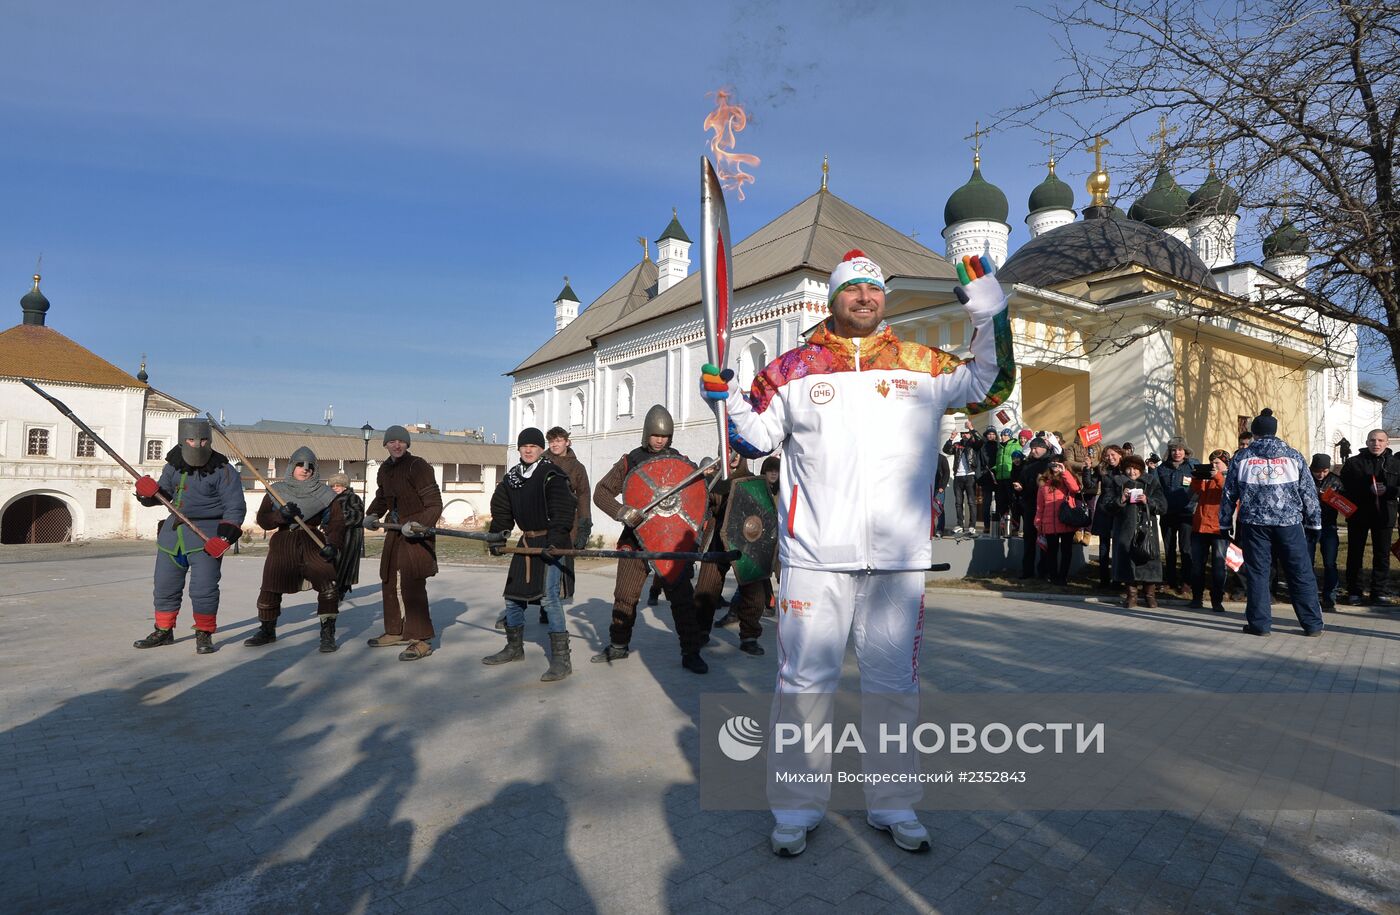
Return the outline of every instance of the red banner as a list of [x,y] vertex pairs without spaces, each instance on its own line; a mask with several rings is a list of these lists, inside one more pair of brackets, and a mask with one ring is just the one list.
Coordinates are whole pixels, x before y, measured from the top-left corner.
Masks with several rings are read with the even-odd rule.
[[1238,572],[1243,565],[1244,558],[1242,550],[1236,543],[1230,543],[1226,549],[1225,563],[1229,571]]
[[1082,444],[1086,447],[1091,447],[1098,444],[1102,441],[1102,435],[1100,423],[1093,423],[1082,427],[1078,431],[1078,435]]
[[1337,511],[1344,519],[1348,518],[1357,511],[1357,506],[1339,492],[1335,490],[1328,490],[1320,493],[1320,501]]

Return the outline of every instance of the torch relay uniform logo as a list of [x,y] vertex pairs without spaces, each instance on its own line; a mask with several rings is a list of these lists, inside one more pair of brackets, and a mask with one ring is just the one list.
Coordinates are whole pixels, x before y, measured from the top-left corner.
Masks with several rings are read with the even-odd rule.
[[728,719],[721,728],[718,735],[718,741],[721,751],[730,759],[737,762],[747,761],[755,757],[762,748],[764,737],[761,727],[754,719],[746,716],[735,716]]
[[836,393],[833,385],[827,382],[819,382],[812,387],[809,395],[812,402],[818,405],[824,405],[834,399]]

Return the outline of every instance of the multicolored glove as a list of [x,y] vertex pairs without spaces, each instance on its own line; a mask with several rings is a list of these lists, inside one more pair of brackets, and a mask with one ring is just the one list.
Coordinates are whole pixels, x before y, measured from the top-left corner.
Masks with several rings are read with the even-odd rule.
[[160,490],[157,481],[148,475],[142,475],[136,482],[135,489],[137,496],[146,499],[153,499]]
[[989,257],[985,256],[965,256],[955,265],[961,285],[954,288],[955,294],[975,322],[991,319],[1006,307],[1006,299],[1001,286],[994,277],[995,268]]
[[721,370],[712,364],[706,363],[701,368],[700,394],[703,398],[712,401],[724,401],[728,399],[729,393],[729,382],[734,378],[734,372],[730,369]]

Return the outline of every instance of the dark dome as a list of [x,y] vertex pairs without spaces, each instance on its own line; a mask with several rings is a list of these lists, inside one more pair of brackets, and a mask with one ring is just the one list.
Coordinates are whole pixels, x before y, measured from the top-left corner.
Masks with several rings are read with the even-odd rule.
[[1072,188],[1055,175],[1053,161],[1052,161],[1046,178],[1032,190],[1028,202],[1028,212],[1032,214],[1048,209],[1074,209],[1074,194]]
[[1159,229],[1185,227],[1188,208],[1188,195],[1177,183],[1166,166],[1162,165],[1150,190],[1129,208],[1128,217]]
[[1009,206],[1005,193],[982,177],[979,164],[974,166],[973,172],[968,182],[953,192],[945,205],[945,227],[965,220],[981,220],[1005,223],[1009,212]]
[[1215,171],[1211,170],[1202,186],[1189,196],[1189,214],[1192,219],[1218,215],[1233,215],[1237,213],[1240,203],[1240,198],[1237,192],[1219,179]]
[[1102,216],[1104,208],[1091,207],[1085,211],[1087,218],[1057,228],[1037,237],[1021,247],[996,272],[1002,283],[1023,283],[1044,287],[1070,279],[1107,271],[1131,264],[1138,264],[1207,288],[1216,288],[1210,271],[1188,246],[1159,230],[1122,216],[1121,211]]
[[1307,254],[1308,240],[1290,221],[1285,221],[1262,241],[1262,247],[1265,258]]

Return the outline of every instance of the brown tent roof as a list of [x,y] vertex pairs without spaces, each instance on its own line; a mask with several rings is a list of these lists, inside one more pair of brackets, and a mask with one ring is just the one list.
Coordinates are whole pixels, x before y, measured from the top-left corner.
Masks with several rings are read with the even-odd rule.
[[[733,257],[735,291],[802,269],[829,273],[850,248],[860,248],[881,266],[887,277],[896,276],[956,279],[956,272],[942,256],[827,191],[820,190],[735,245]],[[590,349],[596,339],[700,303],[700,275],[694,272],[673,287],[638,306],[601,312],[585,325],[584,318],[595,310],[596,304],[584,310],[577,319],[516,368],[511,375],[561,357]]]
[[72,340],[48,326],[20,324],[0,333],[0,376],[116,387],[145,388],[146,384]]
[[[250,458],[286,458],[301,446],[310,447],[320,460],[362,461],[365,453],[363,439],[359,434],[345,435],[274,431],[255,431],[230,427],[229,434],[238,449]],[[453,463],[488,465],[499,465],[507,463],[508,449],[504,444],[487,444],[463,439],[459,442],[443,441],[448,436],[437,436],[438,440],[426,441],[415,435],[410,447],[410,452],[433,464]],[[370,455],[373,459],[383,461],[385,453],[377,438],[370,443]]]

